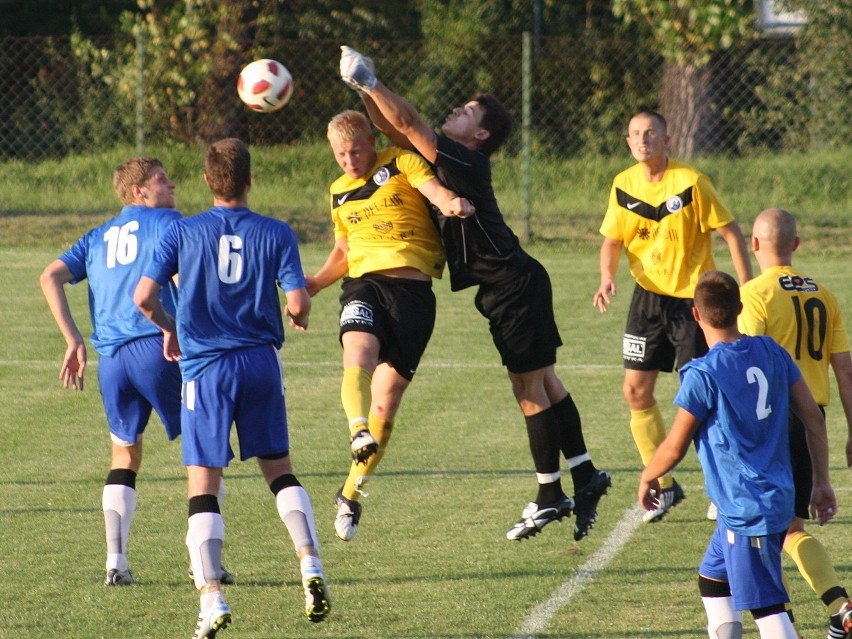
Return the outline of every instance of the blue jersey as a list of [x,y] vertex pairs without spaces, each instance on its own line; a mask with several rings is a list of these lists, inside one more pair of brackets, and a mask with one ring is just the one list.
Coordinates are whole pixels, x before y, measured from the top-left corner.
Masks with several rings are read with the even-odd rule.
[[794,492],[788,439],[789,389],[802,376],[788,353],[770,338],[744,336],[735,343],[716,343],[705,356],[688,362],[681,370],[681,387],[674,402],[701,422],[695,436],[696,451],[703,469],[708,497],[717,505],[719,518],[728,529],[745,536],[761,536],[786,530],[794,515]]
[[178,273],[181,291],[176,314],[177,334],[182,353],[180,363],[184,381],[197,379],[206,367],[224,351],[269,344],[279,349],[285,339],[278,288],[286,292],[306,286],[295,234],[286,222],[260,215],[246,208],[214,207],[207,212],[181,220],[167,231],[144,274],[162,284]]
[[[158,335],[162,332],[142,314],[133,302],[133,295],[143,270],[151,260],[155,248],[166,229],[182,216],[175,210],[134,205],[124,207],[117,216],[85,234],[69,250],[59,257],[68,267],[74,278],[72,284],[88,279],[89,307],[93,326],[92,345],[99,354],[111,356],[123,345],[141,337]],[[175,312],[175,286],[170,281],[161,294],[161,299],[168,312]]]

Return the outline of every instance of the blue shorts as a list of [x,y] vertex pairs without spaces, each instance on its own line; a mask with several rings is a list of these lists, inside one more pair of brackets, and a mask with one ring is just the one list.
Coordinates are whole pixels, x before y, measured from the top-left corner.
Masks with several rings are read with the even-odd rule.
[[184,465],[224,468],[234,456],[230,443],[230,431],[232,423],[236,425],[241,461],[252,457],[285,454],[290,450],[286,418],[282,369],[277,349],[270,345],[227,351],[206,367],[199,378],[184,383],[182,415],[183,425],[182,448]]
[[708,578],[729,583],[735,609],[740,611],[757,609],[785,603],[790,600],[782,579],[781,551],[786,531],[758,537],[751,537],[738,535],[724,528],[720,521],[715,530],[699,568],[699,574]]
[[98,365],[98,377],[102,399],[110,431],[115,437],[135,445],[147,426],[152,410],[156,411],[164,425],[169,441],[174,439],[181,434],[181,379],[178,363],[165,360],[163,353],[163,340],[161,335],[141,338],[121,346],[113,356],[100,355]]

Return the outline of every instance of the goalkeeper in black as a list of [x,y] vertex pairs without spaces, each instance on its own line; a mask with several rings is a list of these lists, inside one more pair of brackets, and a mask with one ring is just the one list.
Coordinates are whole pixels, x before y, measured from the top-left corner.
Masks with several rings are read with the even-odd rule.
[[[501,146],[511,131],[511,118],[501,103],[491,95],[480,94],[461,107],[453,109],[437,133],[426,124],[411,104],[377,80],[372,60],[343,45],[340,66],[342,79],[361,94],[371,120],[395,145],[419,152],[432,166],[436,175],[448,188],[471,201],[477,213],[467,219],[438,217],[453,291],[478,286],[474,305],[488,321],[492,338],[506,368],[517,401],[524,416],[538,484],[536,498],[523,509],[520,519],[506,532],[509,540],[521,540],[535,535],[547,524],[575,513],[574,540],[582,540],[596,521],[598,502],[611,485],[610,475],[594,466],[584,440],[579,412],[569,392],[555,374],[556,350],[562,343],[554,317],[550,277],[542,265],[522,249],[518,239],[503,219],[492,188],[490,155]],[[565,495],[561,484],[560,452],[566,457],[574,488],[573,499]]]

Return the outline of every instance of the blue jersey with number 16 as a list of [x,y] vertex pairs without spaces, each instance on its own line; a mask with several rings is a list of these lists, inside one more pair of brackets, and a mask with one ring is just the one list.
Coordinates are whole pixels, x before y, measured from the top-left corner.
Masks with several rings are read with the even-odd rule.
[[267,344],[280,348],[285,339],[278,288],[286,292],[306,286],[295,234],[286,222],[260,215],[247,208],[214,207],[207,212],[184,219],[168,229],[144,274],[161,284],[167,282],[176,272],[179,276],[180,293],[176,317],[178,338],[182,353],[180,363],[184,381],[197,379],[206,367],[224,351]]
[[[144,267],[148,264],[161,236],[169,225],[182,217],[178,211],[137,205],[124,206],[120,213],[100,226],[89,231],[59,258],[67,265],[73,276],[72,285],[88,278],[89,307],[93,326],[92,345],[100,355],[112,356],[123,345],[138,338],[162,334],[160,329],[146,318],[133,303],[133,294]],[[168,312],[173,313],[175,308],[175,290],[172,282],[166,282],[160,297]]]

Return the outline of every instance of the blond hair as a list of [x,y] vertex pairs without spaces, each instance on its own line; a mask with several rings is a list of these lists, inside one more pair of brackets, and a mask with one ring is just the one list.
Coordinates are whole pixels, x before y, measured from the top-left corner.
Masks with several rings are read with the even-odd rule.
[[330,141],[335,141],[350,142],[364,135],[369,137],[373,137],[371,126],[369,121],[363,113],[353,110],[348,110],[335,115],[330,121],[327,128],[327,136]]
[[131,205],[134,201],[133,186],[142,187],[152,176],[155,170],[163,168],[162,162],[157,158],[149,157],[137,157],[127,160],[115,168],[113,179],[113,187],[121,202],[125,205]]

